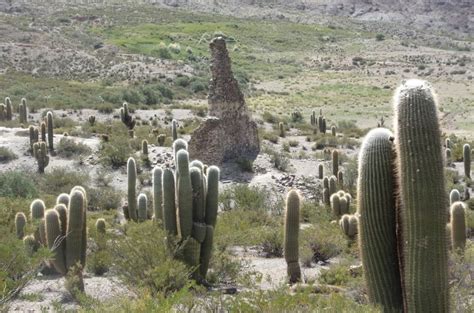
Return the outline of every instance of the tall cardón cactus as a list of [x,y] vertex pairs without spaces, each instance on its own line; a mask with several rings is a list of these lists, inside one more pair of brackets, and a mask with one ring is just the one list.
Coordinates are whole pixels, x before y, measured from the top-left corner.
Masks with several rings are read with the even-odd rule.
[[339,154],[337,150],[333,150],[332,153],[332,174],[337,177],[339,169],[338,170],[339,162]]
[[135,160],[131,157],[128,159],[127,166],[128,188],[128,215],[130,219],[136,222],[137,221],[137,217],[136,186],[136,179],[137,175],[136,164]]
[[168,234],[175,236],[178,234],[177,226],[175,192],[175,179],[173,171],[167,168],[163,170],[162,177],[162,183],[163,205],[163,221],[164,227]]
[[471,149],[469,144],[464,144],[463,149],[463,153],[464,171],[465,175],[467,178],[471,178]]
[[6,108],[5,117],[6,120],[11,121],[13,116],[13,110],[11,101],[9,97],[6,97],[5,100],[5,104]]
[[300,197],[298,191],[292,190],[287,194],[285,215],[284,250],[284,255],[287,265],[287,271],[289,282],[292,284],[301,281],[301,271],[299,263],[299,249],[300,207]]
[[172,121],[171,129],[172,127],[172,134],[173,142],[177,140],[178,138],[177,126],[177,122],[174,118]]
[[53,114],[50,110],[47,114],[47,124],[48,142],[48,148],[50,152],[54,151],[54,140],[53,135],[54,137],[53,130],[53,126],[54,128],[53,121]]
[[405,311],[410,312],[449,312],[449,295],[448,280],[446,226],[447,214],[447,200],[445,193],[441,137],[435,97],[431,86],[426,82],[418,80],[409,80],[400,86],[395,94],[395,132],[397,157],[396,162],[397,166],[400,208],[400,229],[398,241],[402,243],[401,248],[402,279]]
[[19,107],[19,117],[20,123],[27,123],[28,118],[27,117],[27,106],[26,99],[24,98],[22,98]]
[[157,220],[162,220],[163,218],[163,211],[162,207],[163,203],[163,198],[162,193],[163,195],[162,186],[162,176],[163,172],[161,167],[156,166],[153,170],[152,175],[153,200],[153,209],[154,219]]
[[368,296],[372,302],[381,305],[385,312],[400,312],[403,308],[402,290],[397,248],[395,190],[396,181],[393,162],[395,156],[393,144],[393,135],[389,130],[382,128],[376,128],[369,132],[364,139],[359,156],[358,181],[358,201],[359,229],[359,244],[364,272],[367,283]]

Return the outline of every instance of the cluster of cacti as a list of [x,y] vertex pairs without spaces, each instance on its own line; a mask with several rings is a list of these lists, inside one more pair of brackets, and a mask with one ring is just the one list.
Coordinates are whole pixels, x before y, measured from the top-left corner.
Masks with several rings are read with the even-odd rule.
[[69,198],[68,208],[63,204],[57,204],[55,208],[46,211],[45,218],[46,240],[48,248],[54,253],[54,258],[51,262],[58,273],[65,275],[71,272],[74,276],[73,283],[71,287],[80,291],[84,291],[84,284],[82,278],[82,271],[85,267],[87,244],[87,229],[86,222],[87,200],[85,189],[79,186],[75,186],[71,191]]
[[283,138],[284,136],[285,138],[285,127],[283,123],[281,121],[279,124],[279,136]]
[[26,124],[28,120],[27,106],[26,99],[24,98],[22,98],[19,107],[19,122],[22,123]]
[[330,196],[330,201],[331,209],[333,216],[339,219],[342,215],[350,213],[349,212],[350,204],[352,199],[351,195],[341,190],[336,193],[335,193]]
[[136,122],[134,118],[130,113],[129,111],[128,104],[125,102],[124,101],[122,108],[120,109],[120,113],[121,121],[127,126],[129,130],[133,130],[133,129],[135,126]]
[[471,178],[471,149],[469,144],[464,144],[463,149],[463,153],[464,171],[465,175],[467,178]]
[[33,145],[39,141],[39,132],[38,128],[35,127],[31,125],[29,127],[29,131],[30,149],[32,154],[34,153],[33,146]]
[[385,311],[426,312],[449,312],[449,290],[448,286],[446,226],[447,215],[443,171],[443,155],[441,149],[441,138],[435,100],[431,87],[426,82],[411,80],[404,83],[397,91],[395,97],[395,145],[391,133],[384,129],[373,130],[367,135],[361,150],[359,160],[358,203],[360,247],[370,300],[382,306]]
[[94,115],[90,115],[88,118],[88,123],[89,121],[90,126],[94,126],[96,121],[96,117]]
[[177,126],[177,121],[174,119],[173,118],[171,126],[172,130],[172,134],[173,142],[177,140],[178,139]]
[[287,196],[286,203],[284,231],[284,255],[287,265],[287,272],[290,284],[292,284],[301,281],[301,271],[299,263],[299,240],[300,218],[300,198],[299,193],[295,190],[291,190]]
[[458,201],[451,204],[450,209],[450,222],[451,240],[452,248],[456,251],[460,251],[464,250],[466,243],[466,217],[465,206],[463,202]]
[[315,111],[312,111],[312,114],[310,116],[310,124],[313,126],[317,126],[317,120]]
[[291,114],[291,121],[294,122],[298,122],[303,120],[303,118],[301,112],[297,111],[293,111]]
[[[214,229],[217,217],[219,168],[215,166],[206,167],[199,161],[189,162],[186,141],[179,139],[173,143],[176,169],[174,175],[172,170],[156,168],[153,173],[154,188],[154,199],[162,202],[162,213],[157,213],[159,204],[154,204],[155,218],[162,216],[165,229],[170,235],[178,235],[180,240],[183,244],[183,259],[185,263],[197,269],[192,276],[199,281],[205,279],[207,272],[211,255]],[[161,172],[162,174],[161,182],[156,176]],[[160,183],[162,187],[161,195],[158,190]]]
[[320,114],[318,118],[318,122],[319,130],[322,134],[325,134],[326,132],[326,120],[322,114],[322,109],[320,109]]
[[54,137],[53,130],[53,126],[54,128],[53,121],[53,115],[51,111],[50,110],[47,114],[47,124],[48,142],[48,148],[50,152],[54,151],[54,140],[53,135]]
[[349,239],[353,240],[356,236],[358,232],[358,219],[356,215],[344,214],[339,221],[339,224],[343,232]]
[[48,167],[49,161],[49,157],[47,153],[46,143],[42,141],[33,144],[33,155],[35,158],[37,162],[38,166],[38,172],[40,173],[44,173],[44,170],[47,165]]

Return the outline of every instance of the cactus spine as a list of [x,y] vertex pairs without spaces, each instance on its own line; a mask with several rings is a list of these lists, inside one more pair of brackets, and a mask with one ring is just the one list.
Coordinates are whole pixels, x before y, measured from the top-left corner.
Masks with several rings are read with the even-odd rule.
[[54,125],[53,124],[53,115],[51,111],[50,110],[47,114],[47,120],[48,138],[48,147],[50,152],[54,151],[54,146],[53,129]]
[[152,176],[153,198],[153,203],[154,219],[157,220],[162,220],[163,218],[163,210],[162,208],[163,200],[162,193],[163,195],[162,186],[162,178],[163,172],[161,168],[157,166],[153,169]]
[[47,165],[48,167],[49,161],[49,157],[47,154],[46,142],[38,142],[33,145],[33,154],[38,164],[38,172],[40,173],[44,173],[44,170]]
[[456,202],[451,205],[450,211],[451,219],[451,240],[453,249],[459,251],[463,251],[465,247],[466,243],[466,226],[465,207],[463,202]]
[[127,165],[128,187],[128,210],[129,218],[134,221],[135,221],[136,223],[137,219],[136,186],[136,181],[137,173],[135,160],[131,157],[128,160]]
[[300,196],[296,190],[292,190],[287,194],[285,215],[284,250],[284,254],[287,265],[287,272],[289,280],[291,284],[301,281],[301,272],[299,262],[299,232],[300,224],[299,226],[300,212]]
[[447,256],[447,243],[445,231],[447,216],[443,166],[443,158],[441,148],[441,137],[434,94],[430,85],[424,81],[414,80],[409,80],[398,89],[395,95],[395,123],[396,136],[398,182],[401,207],[400,213],[401,231],[399,240],[403,243],[401,250],[401,258],[404,296],[404,307],[406,312],[449,312],[449,298]]
[[467,178],[471,178],[471,173],[470,175],[471,169],[471,149],[469,144],[464,144],[463,149],[463,153],[464,171],[465,175]]
[[27,220],[26,215],[22,212],[18,212],[15,216],[15,225],[17,237],[19,239],[23,239],[24,235],[24,229],[26,225]]
[[389,130],[382,128],[377,128],[368,133],[362,145],[359,156],[358,193],[359,235],[360,244],[359,244],[364,272],[367,283],[368,294],[371,302],[381,305],[385,311],[401,311],[403,307],[402,290],[398,260],[396,226],[395,181],[393,164],[394,154],[392,141],[394,136]]

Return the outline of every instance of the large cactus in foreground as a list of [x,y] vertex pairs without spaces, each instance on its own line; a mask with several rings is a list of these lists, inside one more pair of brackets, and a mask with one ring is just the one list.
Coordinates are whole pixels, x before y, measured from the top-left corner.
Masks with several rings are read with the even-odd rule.
[[210,166],[207,170],[207,181],[205,207],[205,214],[204,219],[206,226],[206,233],[205,238],[201,245],[200,266],[200,272],[201,276],[205,278],[207,273],[212,253],[214,228],[216,224],[217,219],[218,203],[218,189],[220,172],[218,167],[214,166]]
[[128,189],[127,197],[128,201],[128,215],[130,219],[136,222],[137,218],[136,185],[137,173],[136,164],[135,160],[131,157],[128,159],[127,166]]
[[192,208],[193,206],[192,191],[191,180],[189,170],[189,153],[183,149],[177,152],[177,162],[176,167],[177,171],[176,184],[177,189],[176,191],[177,197],[176,201],[178,205],[177,212],[178,216],[178,232],[182,240],[191,236],[193,224],[193,212]]
[[440,129],[438,119],[435,97],[431,87],[427,82],[416,80],[409,80],[398,89],[395,95],[395,132],[397,156],[397,169],[399,177],[400,223],[401,230],[398,240],[402,243],[401,248],[402,279],[404,294],[404,306],[406,312],[449,312],[449,299],[446,232],[445,230],[447,217],[447,200],[445,194],[443,160]]
[[359,156],[358,183],[358,197],[359,231],[360,250],[369,299],[374,303],[381,305],[385,312],[402,312],[403,305],[402,290],[397,248],[395,190],[396,179],[393,164],[394,157],[393,142],[393,135],[388,129],[378,128],[369,132],[364,139]]
[[471,178],[471,149],[469,144],[464,144],[463,149],[463,153],[464,171],[465,175],[467,178]]
[[292,190],[288,193],[286,201],[284,243],[284,255],[287,265],[287,272],[290,283],[295,283],[301,281],[301,271],[299,263],[299,235],[300,221],[299,223],[300,215],[300,196],[296,190]]
[[453,249],[458,250],[464,250],[466,243],[466,217],[465,206],[463,202],[456,202],[451,205],[450,209],[451,221],[451,240]]

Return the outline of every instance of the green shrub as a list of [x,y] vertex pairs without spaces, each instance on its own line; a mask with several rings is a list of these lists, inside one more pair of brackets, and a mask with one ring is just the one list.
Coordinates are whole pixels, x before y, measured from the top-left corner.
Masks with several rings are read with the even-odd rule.
[[207,90],[207,85],[204,83],[200,81],[193,81],[190,86],[191,90],[195,93],[199,93],[199,92]]
[[7,163],[13,160],[18,158],[17,155],[8,148],[6,147],[0,147],[0,163]]
[[77,158],[83,155],[92,153],[90,147],[82,143],[77,143],[72,139],[66,138],[68,137],[63,137],[59,142],[56,148],[57,155],[61,157],[69,159],[72,158]]
[[122,194],[112,187],[102,187],[100,188],[92,188],[87,190],[87,192],[89,203],[88,203],[90,207],[99,210],[107,210],[116,209],[121,205]]
[[226,189],[219,194],[219,201],[223,211],[232,210],[240,210],[263,211],[267,210],[269,204],[269,200],[268,189],[265,187],[255,186],[251,186],[247,184],[236,184]]
[[336,224],[330,224],[328,220],[323,220],[318,223],[306,228],[301,231],[300,238],[301,260],[303,264],[308,265],[312,262],[318,263],[319,262],[325,262],[341,253],[346,245],[346,241],[338,225]]
[[38,197],[38,193],[37,186],[34,181],[28,173],[17,171],[7,171],[0,173],[0,197],[22,197],[30,199],[33,198]]
[[156,294],[162,292],[166,294],[180,289],[186,286],[191,271],[184,264],[173,257],[173,251],[168,251],[166,241],[166,235],[164,231],[161,227],[157,227],[151,220],[140,224],[128,224],[126,236],[120,235],[113,238],[110,247],[113,261],[118,273],[125,282],[132,288],[144,288],[152,294]]
[[376,34],[376,40],[379,41],[383,41],[385,39],[385,35],[380,33]]
[[53,167],[50,171],[46,173],[41,175],[37,175],[35,178],[37,185],[43,193],[53,195],[58,195],[61,193],[69,193],[71,189],[75,186],[87,186],[89,181],[89,177],[87,173],[79,171],[70,170],[64,167]]
[[118,168],[125,165],[129,157],[133,152],[128,143],[122,141],[125,138],[120,138],[121,140],[113,136],[111,141],[102,143],[101,147],[99,151],[99,157],[101,162],[106,165],[111,166],[114,168]]

